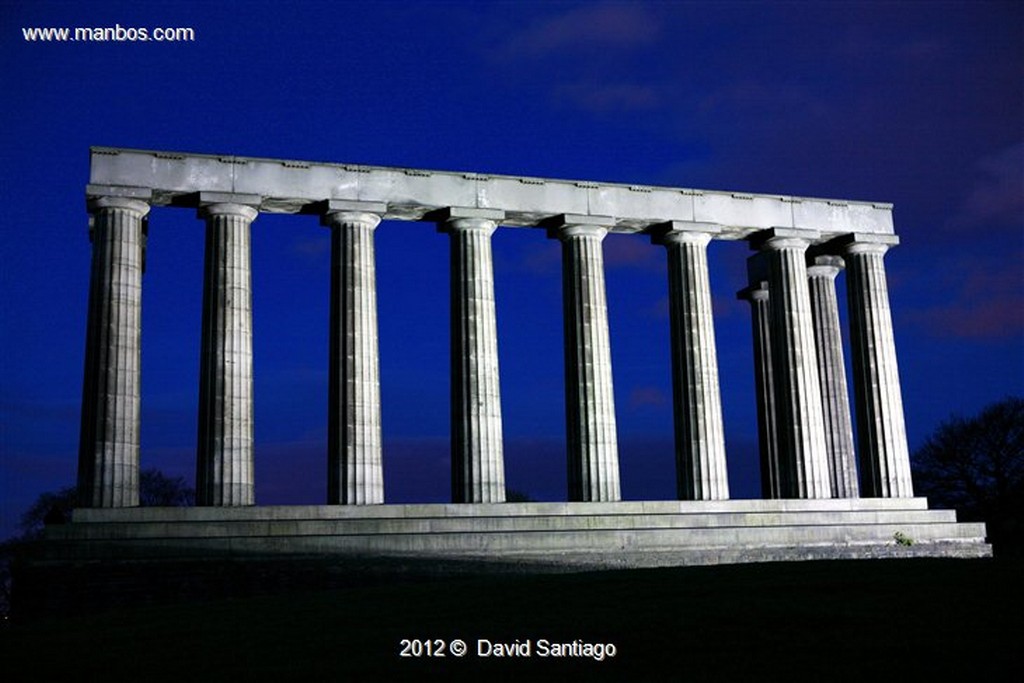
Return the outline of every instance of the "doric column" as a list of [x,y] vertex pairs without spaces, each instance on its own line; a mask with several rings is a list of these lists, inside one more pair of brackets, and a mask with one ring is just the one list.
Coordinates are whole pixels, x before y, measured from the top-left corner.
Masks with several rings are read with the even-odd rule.
[[331,200],[323,206],[321,223],[331,229],[331,279],[330,312],[327,487],[329,504],[380,504],[384,502],[376,284],[375,269],[374,231],[386,209],[385,205]]
[[832,498],[858,498],[859,492],[854,452],[853,434],[835,283],[837,274],[845,265],[841,257],[829,255],[818,255],[809,259],[807,268],[818,365],[818,374],[822,392],[823,412]]
[[614,221],[610,218],[587,216],[559,216],[548,234],[562,241],[563,299],[565,340],[565,373],[569,498],[573,501],[615,501],[621,499],[611,365],[609,330],[603,267],[602,241]]
[[[751,304],[752,322],[752,332],[754,347],[755,385],[757,404],[758,431],[762,492],[764,499],[778,499],[783,497],[780,469],[775,399],[772,363],[772,349],[770,329],[770,300],[767,281],[759,281],[740,291],[736,297],[746,300]],[[756,255],[751,259],[757,259],[761,255]]]
[[115,507],[138,506],[139,499],[141,324],[141,292],[146,233],[145,218],[149,210],[149,190],[121,188],[118,196],[95,196],[102,188],[90,186],[87,191],[93,198],[88,203],[91,219],[92,260],[87,327],[78,473],[79,504],[84,507]]
[[201,193],[199,215],[206,220],[206,237],[202,327],[196,496],[197,505],[225,506],[254,504],[252,333],[250,254],[250,224],[257,216],[258,196],[214,193]]
[[857,414],[859,458],[865,495],[876,497],[912,497],[913,493],[903,409],[887,283],[883,257],[890,246],[898,243],[896,236],[851,235],[844,239],[853,362],[854,391]]
[[831,496],[824,432],[824,423],[805,259],[805,252],[811,240],[817,238],[817,232],[774,228],[754,236],[755,244],[764,251],[769,271],[771,332],[780,462],[783,495],[788,498],[826,498]]
[[713,236],[710,229],[699,230],[671,224],[656,231],[654,241],[667,247],[673,378],[674,412],[678,498],[685,500],[721,500],[729,497],[719,380],[707,258],[707,246]]
[[457,503],[489,503],[505,501],[505,482],[503,456],[502,427],[491,236],[504,216],[503,212],[480,209],[451,208],[438,213],[439,231],[448,233],[450,240],[451,390],[451,432],[452,500]]

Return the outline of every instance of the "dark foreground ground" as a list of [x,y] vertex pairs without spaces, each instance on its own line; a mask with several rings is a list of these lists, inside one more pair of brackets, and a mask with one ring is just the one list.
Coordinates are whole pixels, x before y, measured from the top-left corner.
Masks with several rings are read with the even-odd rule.
[[[397,578],[344,588],[141,607],[120,606],[101,612],[6,626],[0,633],[0,678],[6,681],[105,680],[251,681],[255,680],[376,681],[410,680],[835,681],[935,680],[1020,681],[1024,675],[1024,563],[999,559],[840,561],[618,571],[573,575],[468,577],[423,579]],[[538,641],[614,643],[617,655],[603,659],[540,657]],[[478,657],[479,641],[530,644],[530,658]],[[453,639],[466,641],[468,654],[456,658],[450,650]],[[422,641],[407,648],[424,656],[400,657],[403,639]],[[427,641],[433,651],[443,642],[446,657],[426,657]]]

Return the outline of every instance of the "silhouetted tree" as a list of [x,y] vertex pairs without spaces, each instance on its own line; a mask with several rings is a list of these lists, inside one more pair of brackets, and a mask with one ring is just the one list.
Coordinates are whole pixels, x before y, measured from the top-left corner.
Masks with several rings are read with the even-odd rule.
[[22,515],[19,525],[23,538],[28,539],[40,536],[44,525],[49,524],[63,523],[70,520],[71,513],[77,504],[77,490],[75,486],[69,486],[54,492],[46,492],[40,495],[36,500]]
[[10,557],[12,552],[9,541],[0,544],[0,618],[1,628],[8,625],[8,621],[11,609],[12,586],[11,561]]
[[955,415],[942,423],[912,458],[915,489],[918,494],[926,496],[939,506],[955,508],[963,521],[985,521],[991,542],[1000,555],[1024,555],[1024,430],[1024,399],[1012,397],[986,407],[977,416],[967,419]]
[[[43,529],[47,525],[70,522],[72,512],[77,505],[77,490],[74,485],[41,494],[23,514],[19,522],[20,536],[10,538],[0,544],[0,627],[4,623],[10,611],[12,576],[12,564],[16,555],[42,536]],[[189,487],[183,477],[169,477],[154,468],[140,472],[140,505],[145,506],[188,506],[194,503],[194,490]]]
[[[64,523],[70,520],[72,512],[77,504],[77,490],[75,486],[69,486],[54,492],[42,493],[22,516],[19,525],[23,539],[39,538],[45,525]],[[140,472],[140,505],[149,507],[162,506],[176,507],[192,505],[194,501],[194,490],[189,487],[183,477],[169,477],[154,468]]]
[[194,504],[195,496],[195,491],[188,487],[184,477],[168,477],[155,468],[140,472],[140,505],[152,507],[171,507],[190,506]]

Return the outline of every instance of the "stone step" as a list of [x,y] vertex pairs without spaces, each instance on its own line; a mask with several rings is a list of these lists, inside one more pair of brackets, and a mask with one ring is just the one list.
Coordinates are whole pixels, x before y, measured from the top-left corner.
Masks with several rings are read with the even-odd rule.
[[684,514],[837,511],[928,510],[927,498],[901,498],[816,499],[688,501],[554,502],[483,504],[397,504],[354,506],[328,505],[144,508],[82,508],[74,512],[74,522],[118,522],[271,520],[306,519],[408,518],[558,515],[565,516],[615,514]]
[[[866,525],[914,525],[956,523],[954,511],[865,511],[840,511],[773,513],[659,514],[581,515],[515,515],[511,516],[379,518],[278,520],[272,521],[225,520],[221,521],[177,521],[76,523],[62,531],[74,534],[75,539],[187,537],[201,538],[247,536],[281,536],[464,533],[583,531],[609,529],[680,529],[746,527]],[[52,538],[61,538],[62,530],[55,530]]]
[[270,553],[294,550],[300,552],[387,552],[410,553],[455,552],[503,552],[559,550],[598,551],[610,550],[810,545],[873,543],[895,543],[897,532],[914,543],[941,542],[983,542],[984,536],[983,525],[939,523],[934,524],[882,525],[858,525],[694,528],[685,530],[644,528],[621,530],[612,529],[520,532],[398,533],[364,534],[299,534],[283,536],[255,535],[240,535],[225,537],[167,537],[108,539],[103,540],[146,543],[158,547],[174,547],[184,543],[199,548],[225,548],[244,553]]
[[329,555],[356,557],[380,556],[561,563],[644,566],[648,563],[704,563],[717,556],[726,561],[755,561],[771,557],[825,556],[830,557],[888,556],[895,552],[908,556],[986,556],[985,525],[957,523],[954,511],[929,510],[925,498],[905,499],[781,500],[691,502],[669,501],[606,503],[533,503],[446,505],[300,506],[220,508],[154,508],[79,510],[70,524],[47,528],[46,556],[59,560],[163,557]]

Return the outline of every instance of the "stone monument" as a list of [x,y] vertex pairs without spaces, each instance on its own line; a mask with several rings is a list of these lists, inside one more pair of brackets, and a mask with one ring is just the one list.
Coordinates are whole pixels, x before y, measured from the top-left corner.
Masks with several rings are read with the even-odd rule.
[[[71,525],[50,531],[53,547],[75,552],[274,553],[310,552],[496,558],[541,564],[678,564],[814,557],[901,555],[987,556],[983,524],[957,524],[952,512],[931,510],[913,494],[896,354],[883,256],[896,243],[891,204],[398,168],[93,147],[87,196],[92,256],[79,466],[81,505]],[[331,231],[330,334],[326,506],[255,507],[254,503],[250,225],[262,213],[311,214]],[[429,221],[450,239],[452,505],[387,505],[383,483],[374,232],[381,220]],[[499,228],[541,229],[562,245],[568,503],[506,503],[491,236]],[[153,206],[194,209],[206,226],[195,509],[139,509],[141,297],[148,225]],[[633,234],[665,248],[668,264],[678,501],[621,502],[602,244],[609,232]],[[706,246],[714,239],[745,240],[755,253],[748,259],[749,286],[737,295],[751,302],[763,500],[730,500]],[[846,272],[857,440],[855,448],[835,281]]]

